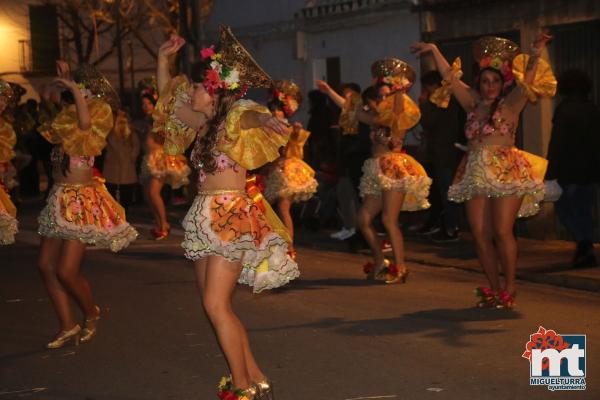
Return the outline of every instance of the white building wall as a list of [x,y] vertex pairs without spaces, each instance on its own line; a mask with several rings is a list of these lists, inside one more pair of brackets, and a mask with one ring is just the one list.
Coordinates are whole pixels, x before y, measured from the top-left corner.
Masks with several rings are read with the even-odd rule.
[[[243,2],[232,0],[215,1],[215,8],[205,28],[210,41],[216,40],[217,27],[222,24],[231,26],[234,33],[260,64],[274,79],[292,79],[300,85],[305,94],[315,88],[315,79],[324,68],[322,64],[327,57],[340,57],[341,82],[357,82],[363,89],[371,84],[370,67],[373,61],[385,57],[396,57],[408,62],[418,72],[418,61],[409,51],[409,45],[420,39],[419,15],[411,12],[408,7],[384,10],[379,16],[377,10],[367,9],[346,16],[339,14],[304,20],[295,17],[307,1],[294,0],[280,1],[258,0]],[[307,102],[305,100],[295,118],[306,121]],[[298,54],[298,31],[303,36],[304,54]],[[262,101],[267,95],[253,90],[249,95]],[[419,89],[418,82],[409,94],[416,99]]]
[[21,74],[20,53],[20,40],[30,41],[29,5],[39,3],[39,1],[13,0],[0,0],[0,48],[2,52],[0,59],[0,77],[5,80],[17,83],[24,87],[27,91],[23,97],[22,101],[32,98],[38,99],[39,97],[34,87],[36,86],[35,79],[29,79]]

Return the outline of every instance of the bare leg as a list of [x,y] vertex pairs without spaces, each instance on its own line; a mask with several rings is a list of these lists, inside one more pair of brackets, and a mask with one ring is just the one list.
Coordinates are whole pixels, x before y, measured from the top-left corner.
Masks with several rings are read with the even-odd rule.
[[[97,316],[97,312],[89,283],[80,273],[82,260],[85,253],[86,245],[80,241],[74,240],[63,240],[63,242],[57,269],[58,278],[62,284],[74,298],[80,307],[86,319],[93,319]],[[96,321],[86,323],[86,327],[90,329],[94,329]]]
[[[358,211],[357,219],[359,227],[372,252],[374,258],[375,268],[379,268],[383,263],[384,257],[381,247],[381,243],[374,228],[373,227],[372,222],[377,215],[381,212],[382,206],[382,201],[380,197],[367,195],[364,199],[362,204]],[[375,274],[380,271],[374,270]]]
[[493,241],[492,220],[490,199],[482,196],[477,196],[467,201],[465,205],[467,216],[480,263],[488,279],[490,286],[493,291],[498,291],[500,288],[499,279],[498,260]]
[[253,380],[260,380],[264,378],[264,374],[260,370],[251,352],[245,328],[239,319],[232,310],[231,299],[241,268],[240,263],[232,263],[218,256],[210,256],[203,260],[197,261],[195,265],[198,283],[203,290],[203,305],[216,333],[218,341],[225,355],[233,378],[234,386],[245,389],[250,385]]
[[68,293],[66,289],[58,278],[57,269],[63,240],[58,238],[42,237],[41,239],[40,252],[38,260],[38,266],[41,276],[59,320],[61,331],[67,331],[71,329],[76,325],[71,310]]
[[404,272],[406,269],[404,255],[404,242],[402,233],[398,221],[404,198],[404,193],[396,191],[383,191],[382,197],[383,203],[382,221],[390,238],[395,260],[395,264],[396,264],[400,273]]
[[[283,223],[287,229],[289,233],[293,244],[294,230],[293,222],[290,211],[292,202],[290,198],[283,197],[279,199],[277,206],[278,208],[278,213]],[[293,245],[290,245],[290,250],[293,251]]]
[[160,230],[164,231],[169,230],[170,226],[167,219],[165,205],[163,200],[161,196],[161,191],[164,184],[161,180],[152,177],[148,184],[148,193],[151,205],[154,209],[157,225]]
[[513,226],[522,202],[522,197],[516,197],[504,197],[491,199],[492,219],[493,233],[500,262],[505,278],[505,288],[511,295],[515,295],[515,287],[516,269],[518,253],[517,243],[513,231]]

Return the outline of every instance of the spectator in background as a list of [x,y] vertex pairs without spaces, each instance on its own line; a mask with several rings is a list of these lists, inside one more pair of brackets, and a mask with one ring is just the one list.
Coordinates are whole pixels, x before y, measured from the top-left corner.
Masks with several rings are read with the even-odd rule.
[[590,79],[582,70],[567,70],[558,78],[558,93],[562,98],[554,113],[552,130],[548,153],[549,162],[546,179],[551,180],[556,179],[563,190],[562,195],[556,203],[556,211],[560,220],[576,241],[577,247],[572,262],[573,268],[596,267],[597,263],[593,247],[593,209],[595,204],[597,185],[600,181],[600,135],[598,131],[600,124],[600,109],[588,98],[593,84]]
[[432,233],[433,242],[450,242],[458,240],[460,206],[448,200],[448,189],[452,183],[453,177],[460,158],[460,152],[453,144],[465,141],[463,130],[465,119],[465,114],[454,98],[450,100],[448,108],[440,108],[429,100],[430,95],[441,85],[442,77],[438,71],[430,71],[421,76],[422,93],[419,100],[421,113],[420,123],[424,130],[428,163],[433,184],[437,188],[434,192],[438,197],[431,202],[438,207],[432,207],[428,225],[428,233]]
[[362,173],[362,165],[370,154],[369,127],[357,120],[356,111],[362,103],[360,86],[355,83],[349,83],[342,85],[342,96],[333,90],[326,81],[316,81],[320,91],[327,95],[330,99],[342,109],[338,123],[340,133],[337,160],[339,180],[336,186],[337,202],[343,226],[341,230],[330,235],[333,239],[345,240],[355,235],[357,226],[356,215],[359,206],[358,187]]
[[310,115],[306,129],[312,133],[307,143],[307,148],[306,161],[313,169],[318,170],[328,169],[327,164],[332,164],[336,158],[333,150],[335,146],[334,136],[332,132],[332,127],[335,123],[335,114],[329,105],[327,100],[327,96],[317,90],[313,90],[308,93],[309,107],[309,113]]
[[138,136],[132,133],[127,116],[123,110],[119,110],[115,120],[115,125],[112,131],[107,138],[107,148],[105,158],[103,173],[107,183],[107,189],[124,208],[126,212],[133,201],[136,186],[138,179],[136,169],[136,161],[140,151],[140,142]]

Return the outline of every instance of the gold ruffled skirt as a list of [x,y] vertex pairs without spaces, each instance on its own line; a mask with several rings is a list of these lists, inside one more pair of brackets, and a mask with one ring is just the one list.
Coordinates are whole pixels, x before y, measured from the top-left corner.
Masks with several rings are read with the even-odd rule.
[[185,236],[182,246],[188,259],[195,260],[212,255],[218,255],[232,262],[241,262],[243,267],[238,283],[250,285],[255,293],[282,286],[299,276],[298,265],[288,256],[288,244],[284,239],[269,223],[262,210],[242,191],[222,191],[204,192],[200,191],[183,221]]
[[361,198],[368,195],[375,196],[381,196],[381,191],[397,191],[405,193],[405,195],[402,207],[402,211],[416,211],[426,209],[430,207],[428,200],[429,191],[432,181],[427,175],[423,167],[414,158],[407,154],[399,152],[389,152],[380,156],[367,159],[364,163],[362,168],[363,174],[361,178],[359,187]]
[[464,202],[476,196],[496,197],[513,196],[523,197],[523,201],[518,212],[518,217],[526,217],[534,215],[539,211],[539,203],[544,199],[544,177],[547,166],[547,160],[537,156],[518,149],[513,146],[485,145],[469,150],[458,167],[453,183],[448,190],[448,198],[455,202]]
[[43,236],[72,240],[78,240],[84,243],[103,248],[108,248],[114,252],[118,251],[126,247],[137,238],[138,232],[125,220],[125,212],[118,202],[110,195],[101,179],[96,178],[89,184],[55,184],[52,188],[47,199],[47,203],[38,218],[39,226],[38,233]]
[[180,155],[170,156],[165,154],[162,148],[157,148],[144,156],[142,163],[140,178],[142,183],[146,181],[151,177],[158,179],[163,180],[174,189],[179,188],[188,184],[191,170],[184,155]]
[[266,179],[264,196],[270,203],[282,197],[290,198],[292,202],[298,202],[305,201],[311,198],[317,190],[317,182],[315,178],[315,171],[301,159],[294,157],[280,159]]
[[18,223],[16,219],[16,208],[12,202],[9,195],[5,191],[1,184],[0,187],[0,245],[6,245],[14,243],[16,234],[18,230]]

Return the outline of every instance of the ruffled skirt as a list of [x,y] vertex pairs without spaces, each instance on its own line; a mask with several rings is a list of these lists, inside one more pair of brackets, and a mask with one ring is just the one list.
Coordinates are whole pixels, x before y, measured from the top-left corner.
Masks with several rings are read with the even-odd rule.
[[146,181],[151,177],[158,179],[163,180],[174,189],[179,188],[188,184],[191,171],[188,165],[186,157],[182,155],[169,156],[165,154],[162,148],[158,148],[145,155],[142,162],[140,178],[142,183]]
[[277,166],[271,171],[267,178],[265,186],[265,197],[270,203],[280,198],[285,197],[290,198],[292,202],[298,202],[305,201],[311,198],[317,190],[317,182],[315,178],[315,171],[301,159],[294,157],[289,158],[285,158],[279,161]]
[[407,154],[399,152],[389,152],[381,156],[370,158],[365,161],[362,168],[363,174],[361,178],[359,187],[361,198],[368,195],[375,196],[381,196],[381,191],[397,191],[405,193],[405,195],[402,207],[402,211],[416,211],[429,208],[430,204],[428,200],[429,191],[432,181],[427,175],[424,169],[414,158]]
[[252,286],[255,293],[282,286],[299,276],[298,265],[288,256],[288,244],[274,229],[258,206],[243,191],[222,191],[218,192],[199,192],[183,221],[185,236],[182,246],[188,259],[195,260],[212,255],[218,255],[232,262],[241,262],[243,268],[238,282]]
[[89,184],[55,184],[52,188],[47,199],[47,203],[38,218],[39,226],[38,233],[43,236],[72,240],[78,240],[84,243],[103,248],[108,248],[114,252],[118,251],[126,247],[137,238],[138,232],[125,220],[125,212],[121,206],[109,193],[101,180],[95,179]]
[[18,223],[16,219],[16,209],[9,196],[4,190],[4,189],[0,184],[0,245],[6,245],[14,243],[16,234],[18,230]]
[[513,196],[523,197],[523,201],[518,212],[518,217],[526,217],[534,215],[539,211],[539,203],[544,199],[544,177],[547,166],[547,160],[537,156],[518,149],[513,146],[485,145],[468,151],[459,165],[453,183],[448,190],[448,198],[455,202],[464,202],[476,196],[496,197]]

